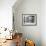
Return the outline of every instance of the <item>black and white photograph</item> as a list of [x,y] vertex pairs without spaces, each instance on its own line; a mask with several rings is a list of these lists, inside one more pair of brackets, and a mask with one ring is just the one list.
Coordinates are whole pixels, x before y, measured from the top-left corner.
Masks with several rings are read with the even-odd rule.
[[26,25],[25,26],[27,25],[28,26],[33,26],[37,24],[37,14],[23,14],[22,17],[22,25]]

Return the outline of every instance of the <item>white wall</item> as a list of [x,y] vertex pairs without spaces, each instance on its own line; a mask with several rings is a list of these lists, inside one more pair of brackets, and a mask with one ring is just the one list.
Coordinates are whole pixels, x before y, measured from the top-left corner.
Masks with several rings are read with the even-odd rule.
[[[13,10],[15,22],[14,21],[15,27],[15,31],[17,28],[18,32],[22,32],[24,34],[24,38],[28,37],[26,38],[31,39],[35,41],[36,46],[41,46],[41,36],[40,23],[40,13],[41,9],[40,11],[41,7],[41,1],[39,0],[21,0],[23,1],[19,4],[16,3],[13,7]],[[37,14],[37,25],[35,26],[22,26],[22,14]],[[16,5],[17,5],[17,6],[16,7]]]
[[41,22],[40,20],[41,26],[41,36],[42,40],[41,38],[42,42],[42,46],[46,46],[46,0],[42,0],[41,3]]
[[16,1],[17,0],[0,0],[0,27],[6,27],[10,29],[12,28],[12,7]]

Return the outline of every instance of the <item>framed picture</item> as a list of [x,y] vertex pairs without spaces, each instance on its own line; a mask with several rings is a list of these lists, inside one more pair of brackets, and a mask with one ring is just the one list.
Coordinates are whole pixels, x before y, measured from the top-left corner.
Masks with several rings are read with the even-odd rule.
[[22,25],[29,26],[33,26],[37,25],[37,14],[22,14]]

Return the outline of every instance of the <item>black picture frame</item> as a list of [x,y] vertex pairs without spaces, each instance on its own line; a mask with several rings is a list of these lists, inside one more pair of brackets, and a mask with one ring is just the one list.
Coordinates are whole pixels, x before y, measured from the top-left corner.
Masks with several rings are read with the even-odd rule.
[[36,26],[37,24],[37,14],[22,14],[22,25],[25,26]]

